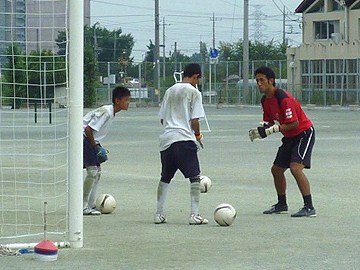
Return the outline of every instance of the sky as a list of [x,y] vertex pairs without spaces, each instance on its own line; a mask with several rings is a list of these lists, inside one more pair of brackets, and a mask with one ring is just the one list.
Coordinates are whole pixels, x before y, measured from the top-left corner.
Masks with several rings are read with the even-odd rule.
[[[217,49],[220,42],[234,43],[243,38],[243,13],[244,0],[159,0],[160,26],[160,45],[163,45],[163,35],[165,31],[165,51],[167,56],[174,51],[176,41],[176,49],[187,56],[199,51],[200,41],[205,42],[209,50],[213,46],[213,40]],[[151,39],[155,44],[155,24],[154,20],[155,0],[91,0],[91,24],[99,22],[100,26],[111,30],[121,28],[123,34],[130,34],[134,37],[135,43],[132,55],[135,61],[142,61],[144,57]],[[257,40],[263,42],[272,41],[281,43],[283,36],[283,14],[285,14],[285,33],[290,45],[297,46],[301,43],[301,14],[295,14],[295,9],[303,1],[299,0],[249,0],[249,38],[253,41]],[[215,39],[213,37],[213,22],[215,22]],[[159,54],[163,55],[162,47]]]

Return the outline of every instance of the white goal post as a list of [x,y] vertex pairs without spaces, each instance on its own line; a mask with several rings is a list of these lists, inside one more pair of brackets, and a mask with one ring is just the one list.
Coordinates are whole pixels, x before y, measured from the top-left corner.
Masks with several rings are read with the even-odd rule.
[[[44,224],[43,203],[47,202],[47,238],[52,241],[59,247],[67,247],[82,248],[83,242],[82,191],[83,185],[82,150],[83,82],[83,20],[84,1],[74,0],[48,0],[44,1],[26,0],[21,1],[5,1],[0,6],[0,248],[9,249],[32,248],[44,238]],[[60,42],[56,41],[61,34],[66,38]]]

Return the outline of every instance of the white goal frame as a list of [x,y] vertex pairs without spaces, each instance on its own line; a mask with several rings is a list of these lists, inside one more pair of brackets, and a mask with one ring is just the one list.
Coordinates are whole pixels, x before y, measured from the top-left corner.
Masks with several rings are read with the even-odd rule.
[[[83,74],[84,70],[83,65],[84,55],[84,1],[74,0],[64,0],[66,7],[66,11],[64,15],[66,34],[66,82],[67,102],[66,107],[63,111],[67,111],[67,117],[62,119],[67,123],[67,141],[62,144],[66,149],[64,156],[67,156],[66,166],[63,172],[66,184],[62,184],[62,187],[65,191],[62,196],[66,196],[61,200],[65,203],[66,220],[62,223],[67,227],[61,233],[61,237],[57,237],[60,241],[55,240],[54,244],[59,247],[83,248],[83,204],[82,200],[83,186],[83,132],[82,128],[83,106]],[[0,256],[1,250],[10,249],[14,250],[25,248],[33,248],[37,243],[38,237],[44,234],[40,226],[39,233],[26,235],[10,235],[0,236]],[[2,190],[3,197],[0,199],[9,198],[12,194],[6,194],[6,190]],[[45,69],[44,74],[45,82],[41,81],[45,92],[47,87]],[[24,122],[33,114],[28,109]],[[5,148],[5,142],[2,155],[4,158],[6,149]],[[40,194],[36,200],[44,199]],[[14,80],[11,84],[16,85],[18,81]],[[26,213],[26,205],[21,213]],[[16,165],[15,161],[13,171],[16,172]],[[13,65],[13,72],[15,75],[15,65]],[[46,93],[45,95],[44,103],[46,103]],[[14,108],[16,99],[14,95]],[[36,221],[41,224],[41,219]],[[14,38],[10,42],[15,43]],[[7,142],[12,138],[6,138]],[[36,103],[35,105],[35,116],[36,114]],[[46,168],[41,168],[41,170],[46,170]],[[0,102],[0,111],[2,105]],[[42,155],[41,151],[38,156]],[[43,155],[41,158],[46,159]],[[30,201],[27,205],[31,205]]]

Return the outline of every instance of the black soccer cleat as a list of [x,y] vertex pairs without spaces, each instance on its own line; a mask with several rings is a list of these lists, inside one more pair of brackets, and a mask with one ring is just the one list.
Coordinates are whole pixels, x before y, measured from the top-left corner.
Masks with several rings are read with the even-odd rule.
[[270,209],[263,211],[263,214],[276,214],[287,213],[288,209],[288,208],[287,204],[282,204],[276,203],[278,204],[273,205]]
[[297,212],[292,214],[291,213],[291,217],[316,217],[316,213],[315,208],[309,208],[305,206],[302,208]]

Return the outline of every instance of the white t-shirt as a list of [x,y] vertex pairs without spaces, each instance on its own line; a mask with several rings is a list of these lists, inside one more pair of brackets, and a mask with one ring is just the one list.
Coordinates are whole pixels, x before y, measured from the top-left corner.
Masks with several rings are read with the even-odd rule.
[[166,150],[172,143],[180,141],[189,141],[187,140],[197,141],[191,126],[191,121],[192,119],[204,117],[205,113],[202,103],[202,97],[200,91],[188,83],[178,83],[166,90],[159,113],[160,119],[163,119],[164,130],[160,137],[160,151]]
[[115,116],[114,112],[114,108],[113,105],[105,105],[103,106],[98,108],[94,110],[87,113],[83,118],[83,129],[85,130],[86,126],[90,126],[93,130],[93,135],[96,142],[96,143],[100,143],[100,142],[107,134]]

